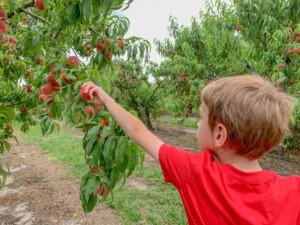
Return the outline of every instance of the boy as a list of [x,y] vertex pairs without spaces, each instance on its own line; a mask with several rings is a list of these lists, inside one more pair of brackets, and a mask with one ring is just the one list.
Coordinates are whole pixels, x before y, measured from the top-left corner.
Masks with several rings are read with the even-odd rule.
[[189,223],[195,225],[300,225],[300,176],[291,176],[283,177],[272,171],[262,170],[257,160],[276,147],[289,132],[289,126],[292,110],[292,98],[280,91],[269,82],[258,76],[252,75],[239,76],[222,78],[212,82],[203,89],[201,97],[200,120],[198,127],[197,137],[201,147],[201,153],[189,152],[164,143],[146,128],[142,122],[121,107],[101,88],[90,82],[84,84],[86,91],[90,95],[93,103],[105,105],[115,119],[131,138],[139,144],[154,158],[160,163],[165,181],[173,184],[179,191]]

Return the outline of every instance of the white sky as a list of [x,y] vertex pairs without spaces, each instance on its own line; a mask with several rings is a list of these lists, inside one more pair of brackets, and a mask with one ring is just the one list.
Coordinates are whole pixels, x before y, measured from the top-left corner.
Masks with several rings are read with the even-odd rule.
[[161,60],[161,58],[156,51],[155,47],[153,43],[154,38],[159,40],[163,40],[168,37],[168,33],[167,29],[169,25],[169,16],[171,15],[177,18],[179,25],[186,25],[190,24],[191,18],[194,17],[198,17],[199,11],[204,9],[205,0],[187,0],[183,1],[175,0],[134,0],[128,9],[122,12],[125,16],[129,18],[131,24],[127,34],[128,37],[132,36],[136,36],[141,37],[150,41],[152,46],[152,51],[150,56],[152,61],[159,63]]

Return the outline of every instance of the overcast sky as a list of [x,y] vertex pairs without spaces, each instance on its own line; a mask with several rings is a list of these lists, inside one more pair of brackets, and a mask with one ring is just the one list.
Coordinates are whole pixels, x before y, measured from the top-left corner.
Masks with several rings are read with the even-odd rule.
[[122,13],[129,18],[131,24],[128,32],[126,36],[138,36],[146,39],[150,41],[152,45],[151,60],[155,62],[160,62],[161,60],[160,56],[156,52],[155,47],[153,43],[154,38],[161,40],[165,39],[168,35],[167,27],[169,26],[169,16],[171,15],[177,18],[180,25],[186,25],[190,24],[191,18],[194,17],[198,17],[200,10],[204,9],[205,0],[187,0],[183,1],[175,0],[134,0],[131,4],[129,8]]

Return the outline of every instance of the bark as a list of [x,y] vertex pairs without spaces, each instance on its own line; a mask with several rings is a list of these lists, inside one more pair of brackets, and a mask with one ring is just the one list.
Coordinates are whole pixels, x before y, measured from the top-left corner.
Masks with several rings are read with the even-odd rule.
[[150,113],[147,107],[139,106],[137,110],[139,116],[149,130],[153,131],[154,129],[152,125],[152,123],[150,117]]

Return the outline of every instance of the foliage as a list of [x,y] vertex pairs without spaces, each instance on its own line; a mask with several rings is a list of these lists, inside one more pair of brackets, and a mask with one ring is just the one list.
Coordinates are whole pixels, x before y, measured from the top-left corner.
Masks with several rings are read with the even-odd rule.
[[[35,0],[26,1],[22,0],[7,0],[1,1],[0,10],[7,12],[7,18],[1,18],[0,27],[0,114],[3,115],[0,125],[1,132],[0,141],[2,147],[0,161],[3,161],[3,153],[9,149],[7,139],[12,137],[11,121],[16,120],[22,123],[21,130],[25,132],[33,125],[39,122],[43,134],[48,134],[59,129],[58,120],[63,120],[66,125],[81,127],[85,135],[83,142],[85,160],[91,171],[83,176],[81,186],[81,197],[83,208],[86,212],[91,211],[95,205],[97,195],[105,197],[114,187],[116,182],[132,173],[136,164],[142,161],[143,156],[136,145],[131,142],[121,129],[117,126],[108,113],[103,107],[89,105],[80,95],[81,86],[84,81],[91,80],[107,89],[110,85],[110,74],[116,69],[115,58],[124,57],[137,61],[147,61],[149,57],[150,45],[148,41],[138,37],[124,38],[130,24],[127,18],[111,14],[116,10],[126,10],[133,0],[98,0],[48,1],[40,0],[38,5]],[[0,174],[1,178],[0,185],[4,184],[8,171],[1,167]],[[9,111],[15,118],[9,118],[1,111]],[[129,148],[128,153],[123,149]]]
[[153,129],[150,116],[154,116],[159,114],[160,107],[162,96],[162,88],[165,83],[158,80],[152,83],[149,81],[150,73],[152,67],[152,63],[144,65],[145,69],[141,66],[144,66],[139,62],[130,61],[130,62],[123,61],[119,61],[119,70],[115,73],[117,73],[116,78],[110,85],[115,88],[114,93],[117,99],[119,98],[128,108],[136,111],[139,118],[146,124],[149,129]]
[[[165,89],[172,97],[172,101],[176,107],[173,107],[175,115],[182,117],[188,116],[191,111],[188,107],[191,103],[193,112],[199,105],[200,91],[208,81],[221,76],[231,76],[248,73],[248,74],[257,73],[271,80],[295,98],[299,100],[300,66],[300,4],[298,0],[286,1],[282,0],[270,1],[262,1],[256,0],[252,1],[234,0],[229,3],[218,0],[206,2],[206,12],[201,12],[199,19],[193,18],[190,26],[179,26],[175,18],[170,17],[169,38],[163,41],[156,41],[159,53],[166,58],[155,71],[156,76],[169,82]],[[299,110],[299,106],[295,105],[295,115],[293,119],[294,123],[291,128],[293,133],[291,137],[286,140],[287,148],[294,149],[299,147]]]

